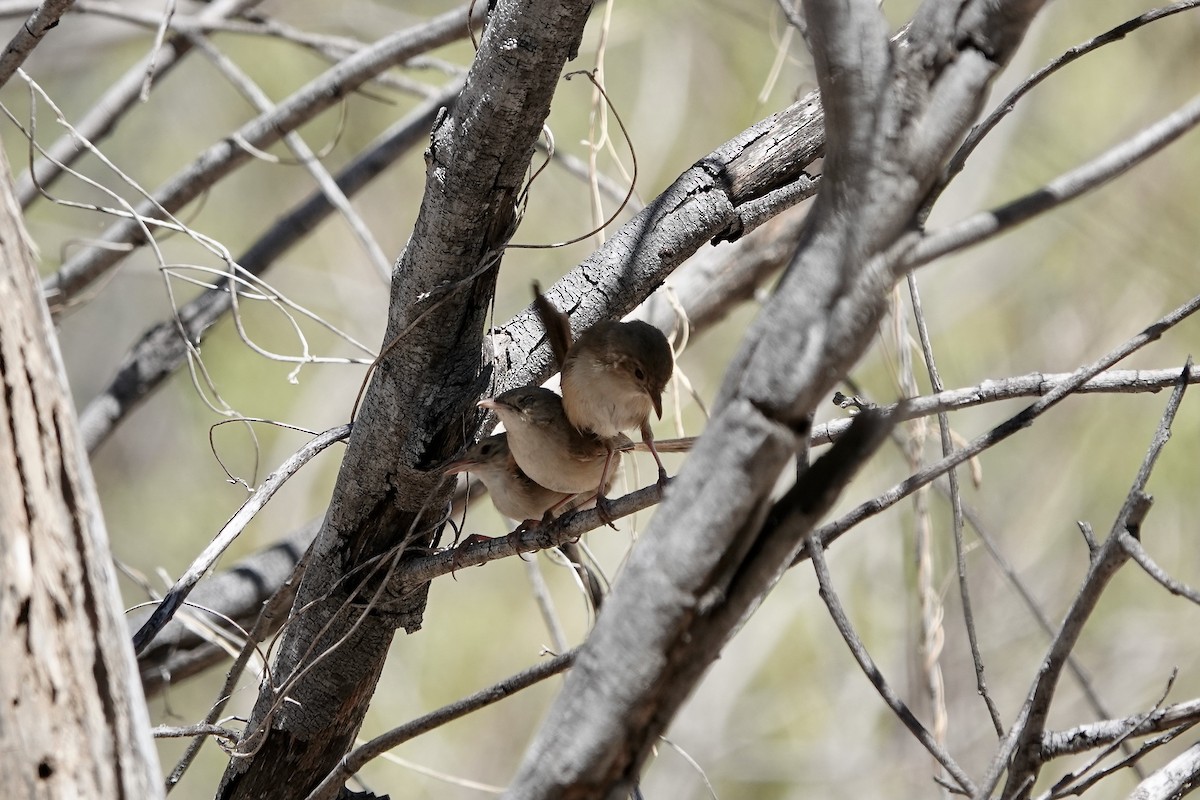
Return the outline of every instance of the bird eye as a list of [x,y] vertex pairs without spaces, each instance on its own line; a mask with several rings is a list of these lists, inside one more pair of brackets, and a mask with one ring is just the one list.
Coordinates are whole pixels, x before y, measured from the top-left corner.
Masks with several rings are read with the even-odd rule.
[[635,368],[634,374],[636,379],[640,381],[645,379],[645,375],[644,371],[640,368]]

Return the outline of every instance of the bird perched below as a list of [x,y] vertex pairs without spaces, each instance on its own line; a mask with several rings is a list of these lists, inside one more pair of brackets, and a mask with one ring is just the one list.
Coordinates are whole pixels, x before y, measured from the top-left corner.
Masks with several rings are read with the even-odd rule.
[[[667,473],[655,445],[650,423],[651,411],[660,419],[662,414],[662,394],[673,373],[673,352],[664,334],[652,325],[639,321],[602,321],[590,327],[573,341],[567,317],[547,300],[534,283],[534,306],[542,322],[561,370],[562,403],[568,420],[579,432],[593,434],[607,444],[607,459],[601,474],[607,476],[612,458],[620,447],[618,437],[622,431],[637,428],[656,461],[660,485],[666,481]],[[598,506],[603,510],[605,499],[603,488],[598,491]]]
[[[514,533],[518,534],[527,528],[558,512],[563,513],[586,500],[583,496],[572,502],[576,496],[554,491],[541,486],[528,477],[517,464],[511,453],[505,432],[482,439],[466,450],[462,457],[446,465],[445,472],[451,474],[470,472],[476,475],[486,487],[496,509],[504,516],[521,523]],[[586,564],[581,547],[575,543],[563,543],[559,547],[587,593],[593,608],[598,611],[603,601],[603,586],[595,572]]]
[[445,466],[446,474],[472,472],[486,486],[494,506],[505,517],[528,525],[542,520],[551,510],[566,503],[574,495],[545,488],[534,481],[520,469],[512,455],[505,432],[482,439],[466,450],[462,457]]
[[[606,465],[610,458],[610,444],[592,434],[579,431],[568,420],[560,397],[548,389],[532,386],[526,386],[507,391],[493,398],[478,402],[479,407],[494,411],[505,426],[508,445],[516,462],[524,473],[536,483],[550,490],[569,495],[593,492],[607,487],[601,484],[602,479],[607,479]],[[619,448],[630,440],[622,435],[611,447]]]

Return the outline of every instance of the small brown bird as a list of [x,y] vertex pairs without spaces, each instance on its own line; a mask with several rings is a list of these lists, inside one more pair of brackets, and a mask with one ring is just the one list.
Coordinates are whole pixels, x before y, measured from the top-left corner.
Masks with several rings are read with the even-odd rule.
[[571,425],[564,411],[562,399],[552,391],[541,387],[527,386],[510,390],[490,399],[479,401],[478,406],[494,411],[506,428],[509,446],[516,462],[530,479],[551,490],[571,495],[596,491],[607,477],[610,447],[620,448],[624,442],[617,440],[612,445],[590,433],[581,432]]
[[[588,498],[553,491],[537,484],[520,469],[511,453],[505,432],[482,439],[466,450],[461,458],[446,465],[445,472],[449,474],[473,472],[485,485],[496,509],[504,516],[521,523],[515,534],[552,516],[556,516],[584,503]],[[558,547],[578,576],[594,609],[598,611],[603,601],[604,587],[594,571],[587,565],[582,548],[577,543],[565,542]]]
[[506,434],[500,433],[482,439],[467,450],[461,458],[447,465],[444,471],[449,474],[473,472],[485,485],[496,509],[507,518],[527,524],[540,521],[554,508],[565,505],[574,495],[545,488],[534,481],[520,469],[512,455]]
[[[607,442],[625,430],[637,428],[657,463],[660,484],[667,480],[667,473],[655,445],[650,423],[651,411],[660,419],[662,414],[662,394],[673,373],[673,352],[664,334],[653,326],[643,322],[602,321],[587,329],[573,343],[568,318],[543,296],[535,282],[534,303],[562,372],[561,383],[564,410],[570,423],[581,432],[594,434]],[[609,444],[609,459],[619,446]],[[598,503],[603,510],[603,492],[598,492]],[[608,463],[602,474],[608,474]]]

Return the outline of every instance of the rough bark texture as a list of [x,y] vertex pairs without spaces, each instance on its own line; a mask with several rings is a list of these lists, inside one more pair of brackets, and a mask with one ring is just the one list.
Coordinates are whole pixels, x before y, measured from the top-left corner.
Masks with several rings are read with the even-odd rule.
[[[479,53],[455,108],[436,125],[427,157],[426,195],[411,238],[394,272],[386,343],[392,343],[374,375],[355,426],[326,518],[298,595],[295,615],[285,630],[271,676],[276,686],[263,685],[249,728],[266,736],[251,735],[244,746],[249,757],[232,759],[218,795],[223,798],[301,797],[334,767],[358,731],[397,626],[412,632],[420,628],[427,586],[395,598],[385,577],[407,542],[426,547],[434,537],[453,484],[431,468],[457,451],[474,426],[474,403],[487,381],[482,361],[484,318],[494,288],[501,250],[513,232],[518,195],[563,65],[579,45],[590,2],[523,1],[497,4],[481,39]],[[283,700],[276,688],[299,674]]]
[[0,765],[7,796],[38,798],[151,798],[163,796],[157,757],[149,732],[149,720],[126,630],[98,499],[79,433],[57,346],[4,156],[0,151],[0,470],[0,639],[5,645],[0,681]]
[[516,798],[617,798],[627,795],[649,750],[733,631],[769,590],[813,524],[812,509],[839,486],[823,486],[823,497],[794,497],[768,517],[767,497],[785,464],[807,432],[811,411],[866,348],[894,279],[885,256],[911,228],[923,198],[978,109],[991,79],[1010,55],[1040,3],[926,2],[903,40],[893,43],[873,0],[805,5],[828,131],[822,188],[794,260],[733,362],[705,432],[629,560],[575,665],[506,796]]

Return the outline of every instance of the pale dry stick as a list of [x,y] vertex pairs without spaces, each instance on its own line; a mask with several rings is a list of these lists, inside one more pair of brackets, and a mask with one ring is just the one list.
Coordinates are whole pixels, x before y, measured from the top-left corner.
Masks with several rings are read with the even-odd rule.
[[[231,666],[218,696],[204,719],[203,724],[214,724],[232,697],[240,676],[257,650],[259,643],[278,627],[276,623],[282,614],[284,617],[294,598],[296,587],[308,563],[310,550],[305,550],[304,555],[297,561],[288,577],[263,605],[260,614],[245,638],[241,650]],[[167,794],[181,780],[206,740],[205,736],[197,736],[188,746],[165,781]],[[263,659],[264,670],[269,677],[269,663],[265,653]]]
[[[251,158],[249,151],[232,143],[235,136],[262,150],[333,105],[345,94],[357,88],[376,74],[417,54],[457,39],[464,33],[468,19],[465,7],[445,13],[415,28],[398,32],[337,64],[278,104],[272,113],[259,116],[211,147],[157,190],[154,203],[143,203],[138,212],[149,215],[157,205],[173,212],[191,201]],[[136,228],[125,221],[119,221],[107,229],[100,238],[101,245],[80,253],[44,282],[44,289],[61,304],[69,303],[72,297],[121,261],[128,253],[110,250],[113,244],[141,245],[145,243]]]
[[588,138],[586,142],[588,155],[587,164],[589,178],[589,197],[592,213],[592,223],[595,233],[597,246],[603,245],[605,238],[605,215],[597,182],[594,177],[600,173],[596,157],[609,141],[606,98],[600,88],[605,83],[605,66],[614,2],[607,2],[604,6],[592,75],[594,82],[589,117]]
[[[231,293],[242,279],[228,274],[211,289],[179,308],[174,319],[160,322],[146,330],[135,345],[127,352],[108,386],[87,404],[79,416],[86,448],[91,452],[103,442],[138,403],[155,390],[186,360],[206,333],[232,306]],[[462,88],[457,81],[431,101],[423,104],[386,131],[338,175],[337,181],[346,195],[353,195],[426,135],[439,109],[451,101]],[[324,194],[315,193],[279,219],[236,261],[247,276],[259,276],[333,210]]]
[[[74,126],[76,131],[90,141],[99,142],[112,131],[120,120],[138,101],[150,56],[147,56],[126,71],[100,98],[96,103]],[[23,209],[39,196],[41,189],[49,187],[63,173],[58,164],[70,166],[84,153],[77,146],[71,133],[61,136],[45,150],[50,158],[33,163],[17,182],[17,195]],[[198,20],[218,20],[238,15],[262,0],[215,0],[198,14]],[[190,48],[190,44],[179,38],[172,38],[168,43],[168,49],[159,55],[157,71],[160,78],[164,77]]]
[[156,738],[179,738],[200,736],[205,737],[209,736],[236,742],[240,735],[238,731],[217,725],[200,723],[186,726],[167,726],[159,725],[151,729],[151,734]]
[[927,233],[919,237],[913,245],[909,239],[903,239],[887,255],[896,276],[949,254],[988,240],[1022,223],[1068,202],[1115,179],[1176,140],[1200,123],[1200,95],[1176,111],[1082,165],[1052,180],[1037,190],[994,209],[978,213],[938,231]]
[[[299,133],[294,130],[284,135],[283,141],[298,161],[311,175],[319,190],[341,215],[370,263],[374,266],[379,277],[386,283],[390,281],[391,263],[365,222],[353,207],[334,179]],[[276,107],[262,90],[240,67],[204,38],[195,34],[187,34],[217,68],[242,95],[260,115],[270,114]],[[235,139],[236,144],[242,144],[241,140]]]
[[[485,783],[456,776],[429,767],[408,759],[401,758],[390,752],[385,752],[378,757],[383,760],[401,767],[412,772],[455,786],[494,795],[503,793],[504,787]],[[356,746],[366,741],[361,739],[356,739]]]
[[[939,477],[950,469],[972,458],[1032,424],[1039,416],[1074,392],[1091,378],[1149,343],[1157,340],[1167,331],[1200,309],[1200,296],[1196,296],[1094,362],[1077,370],[1034,403],[943,459],[914,474],[877,497],[861,504],[840,518],[819,528],[817,534],[826,546],[852,527],[890,507],[922,486]],[[1190,362],[1185,370],[1190,374],[1191,366]],[[802,550],[797,562],[805,555]]]
[[1200,784],[1200,741],[1190,747],[1139,784],[1130,796],[1130,800],[1172,800],[1188,794]]
[[329,773],[307,796],[306,800],[331,800],[336,796],[340,786],[370,761],[385,752],[421,734],[494,703],[570,668],[574,661],[576,650],[571,650],[530,668],[501,682],[468,697],[418,718],[378,736],[358,747],[343,757],[335,770]]
[[1133,31],[1147,24],[1199,6],[1200,0],[1187,0],[1149,11],[1087,41],[1070,48],[1061,55],[1032,74],[1004,98],[984,120],[974,126],[947,165],[943,177],[931,192],[925,208],[926,213],[945,188],[963,169],[967,160],[985,137],[1012,111],[1021,98],[1053,73],[1100,47],[1120,40]]
[[0,54],[0,86],[5,85],[45,35],[58,24],[61,16],[71,8],[74,0],[46,0],[35,8]]
[[1126,534],[1121,534],[1122,545],[1133,559],[1142,567],[1145,572],[1165,589],[1171,593],[1185,598],[1196,604],[1200,604],[1200,591],[1172,578],[1164,569],[1153,560],[1140,541]]
[[763,85],[756,99],[756,108],[761,108],[768,100],[777,83],[783,67],[787,62],[789,52],[796,30],[793,26],[789,25],[784,31],[776,47],[776,53]]
[[[1181,381],[1171,395],[1153,440],[1123,505],[1114,522],[1107,540],[1090,556],[1088,572],[1041,664],[1025,701],[981,783],[981,797],[988,797],[995,788],[1003,771],[1008,775],[1003,793],[1005,797],[1025,792],[1036,779],[1040,764],[1034,744],[1039,741],[1044,731],[1046,716],[1065,662],[1110,580],[1130,556],[1120,544],[1120,531],[1127,530],[1136,536],[1153,500],[1143,491],[1157,459],[1169,436],[1171,426],[1188,384]],[[1189,358],[1185,369],[1192,366]]]
[[866,649],[841,605],[840,600],[833,586],[820,539],[814,531],[807,539],[807,546],[820,587],[819,592],[835,624],[850,650],[854,658],[886,704],[920,743],[955,781],[960,789],[971,795],[976,794],[976,788],[970,778],[944,749],[934,736],[924,727],[907,706],[891,688]]
[[[944,678],[940,664],[940,657],[944,644],[944,609],[934,582],[932,517],[929,505],[929,487],[924,487],[912,495],[914,526],[914,555],[916,563],[916,588],[919,611],[919,633],[917,645],[917,661],[932,717],[930,734],[939,745],[944,745],[948,723],[945,700]],[[897,378],[903,398],[915,397],[919,391],[913,371],[912,348],[900,297],[900,290],[898,285],[891,290],[893,334],[896,344]],[[925,443],[928,427],[924,418],[917,417],[907,425],[907,434],[901,442],[901,450],[911,470],[916,471],[924,463]]]
[[530,582],[531,593],[551,639],[554,649],[561,652],[568,649],[567,637],[545,579],[540,570],[536,559],[524,561],[524,568]]
[[574,584],[584,602],[586,612],[592,621],[602,606],[605,588],[610,583],[604,575],[593,555],[582,541],[574,543],[565,543],[557,548],[544,551],[552,563],[569,570]]
[[171,618],[195,585],[214,564],[224,551],[285,482],[310,460],[329,446],[348,437],[350,433],[350,425],[343,425],[329,430],[308,442],[266,478],[262,485],[245,502],[183,574],[177,580],[154,613],[133,637],[134,650],[140,653]]
[[[184,234],[230,266],[231,271],[238,268],[227,248],[218,240],[190,228],[161,206],[156,207],[165,219],[139,214],[132,205],[108,188],[72,169],[66,168],[76,177],[111,197],[120,205],[120,209],[103,209],[96,206],[57,199],[56,203],[66,206],[100,210],[117,217],[129,220],[137,226],[154,254],[164,277],[164,289],[172,308],[178,307],[169,277],[175,273],[165,262],[157,241],[150,233],[150,227],[158,227]],[[244,342],[262,356],[279,361],[292,361],[298,364],[289,377],[292,381],[303,365],[322,361],[307,352],[307,341],[299,325],[284,306],[297,311],[368,353],[369,349],[314,313],[291,301],[259,279],[258,284],[271,292],[263,297],[277,307],[290,323],[305,351],[302,357],[291,357],[269,352],[257,346],[238,324]],[[76,136],[79,142],[122,180],[154,205],[153,197],[102,153],[95,145],[81,136]],[[208,401],[193,371],[193,383],[202,399],[214,413],[228,416],[235,413],[219,395],[214,385],[205,372],[205,383],[214,394],[215,402]],[[56,113],[61,124],[73,130],[58,107],[38,84],[21,71],[21,75]],[[7,108],[0,104],[0,108],[16,125],[16,120]],[[32,146],[42,149],[29,137]],[[197,265],[193,269],[206,269]]]
[[659,736],[659,740],[668,746],[689,764],[696,772],[700,777],[712,800],[720,800],[711,782],[702,767],[689,753],[676,743],[664,736]]
[[802,37],[807,41],[807,24],[802,15],[800,9],[800,0],[777,0],[777,3],[789,25],[795,28],[800,32]]
[[176,0],[166,0],[166,6],[159,22],[155,27],[155,34],[139,95],[140,102],[144,103],[148,101],[152,84],[155,76],[158,58],[163,46],[166,35],[176,11]]
[[[977,692],[983,700],[998,738],[1003,736],[1004,728],[997,706],[988,691],[969,590],[963,534],[963,518],[962,499],[956,470],[951,468],[946,475],[952,512],[952,531],[956,560],[956,567],[963,618],[975,672]],[[945,390],[936,362],[915,274],[910,272],[907,279],[915,323],[932,391],[937,394]],[[943,458],[954,451],[948,414],[940,411],[937,416]]]

